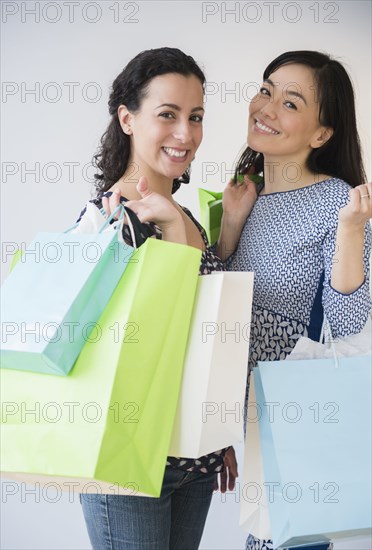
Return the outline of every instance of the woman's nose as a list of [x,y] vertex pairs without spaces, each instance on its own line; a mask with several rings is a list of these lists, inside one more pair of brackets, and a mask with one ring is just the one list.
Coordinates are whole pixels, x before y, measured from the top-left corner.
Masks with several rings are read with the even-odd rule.
[[260,112],[264,115],[268,116],[270,118],[275,118],[276,116],[276,106],[275,106],[273,101],[267,101],[260,110]]
[[180,121],[174,129],[174,130],[173,134],[175,138],[183,143],[190,141],[191,137],[191,130],[190,125],[188,121],[184,121],[184,122]]

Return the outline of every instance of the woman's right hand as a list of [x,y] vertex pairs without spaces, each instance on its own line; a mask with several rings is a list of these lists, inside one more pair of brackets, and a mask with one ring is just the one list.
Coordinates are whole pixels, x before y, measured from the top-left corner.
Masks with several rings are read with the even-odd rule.
[[180,226],[180,220],[183,224],[182,216],[175,206],[164,196],[149,189],[147,178],[144,176],[140,178],[136,187],[142,198],[138,200],[131,200],[126,203],[126,206],[132,210],[142,223],[151,222],[155,223],[163,232],[172,228],[176,228]]
[[[181,214],[172,204],[167,198],[149,189],[146,177],[141,177],[136,187],[142,198],[138,200],[127,201],[125,205],[135,213],[140,221],[144,223],[149,222],[155,223],[161,229],[163,239],[182,244],[187,244],[185,225]],[[107,215],[110,215],[120,203],[120,190],[116,189],[109,198],[105,197],[102,198],[102,205]]]

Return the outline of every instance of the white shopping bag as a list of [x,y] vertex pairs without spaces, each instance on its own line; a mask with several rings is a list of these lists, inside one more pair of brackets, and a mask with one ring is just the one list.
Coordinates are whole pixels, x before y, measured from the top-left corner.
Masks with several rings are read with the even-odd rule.
[[247,412],[246,435],[242,483],[242,489],[240,497],[240,526],[248,532],[262,540],[272,539],[271,534],[269,512],[267,500],[266,489],[264,485],[264,479],[259,432],[259,418],[260,412],[257,407],[255,392],[254,377],[254,371],[251,372],[250,379],[249,395]]
[[241,272],[220,272],[200,277],[198,285],[184,368],[182,384],[169,452],[169,456],[197,458],[243,440],[243,412],[247,373],[253,285],[253,273]]

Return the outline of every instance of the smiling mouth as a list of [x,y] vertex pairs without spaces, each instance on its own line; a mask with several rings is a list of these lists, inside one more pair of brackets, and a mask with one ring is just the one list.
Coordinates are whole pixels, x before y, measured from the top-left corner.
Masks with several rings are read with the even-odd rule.
[[255,120],[255,126],[262,132],[264,132],[273,135],[277,135],[281,132],[279,132],[267,126],[262,122],[258,120]]
[[174,158],[181,159],[185,159],[189,151],[187,150],[180,150],[168,147],[162,147],[163,150],[169,157]]

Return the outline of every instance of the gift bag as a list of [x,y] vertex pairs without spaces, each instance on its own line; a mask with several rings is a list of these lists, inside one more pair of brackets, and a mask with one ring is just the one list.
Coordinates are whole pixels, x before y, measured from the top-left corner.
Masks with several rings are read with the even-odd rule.
[[242,479],[242,488],[240,498],[240,526],[248,532],[261,540],[272,540],[268,504],[266,494],[266,488],[264,484],[264,477],[258,421],[261,415],[260,409],[257,405],[255,392],[254,377],[254,370],[250,375],[250,381],[247,411],[246,434],[244,454],[243,472]]
[[201,224],[205,230],[209,241],[212,245],[216,243],[219,237],[223,210],[222,205],[223,192],[214,192],[199,188],[198,190],[199,194],[199,198],[201,219]]
[[185,362],[182,384],[169,452],[170,456],[197,458],[242,440],[243,436],[243,412],[247,372],[253,285],[253,273],[221,272],[203,276],[199,280]]
[[257,405],[260,409],[259,427],[266,489],[274,548],[288,547],[359,535],[369,535],[371,530],[371,355],[320,359],[265,362],[259,362],[254,377]]
[[2,412],[2,432],[1,465],[4,477],[42,483],[58,482],[62,490],[85,492],[99,492],[159,496],[161,489],[181,381],[183,364],[198,275],[201,252],[195,248],[148,238],[145,244],[135,251],[109,302],[83,348],[73,368],[67,376],[61,377],[5,369],[1,370]]
[[105,231],[111,219],[117,212],[101,224],[99,232],[74,234],[75,225],[64,233],[40,233],[21,255],[20,259],[3,284],[1,290],[1,368],[65,375],[68,373],[111,296],[133,253],[133,248],[118,241],[118,234],[121,230],[121,223],[117,223],[116,230]]

